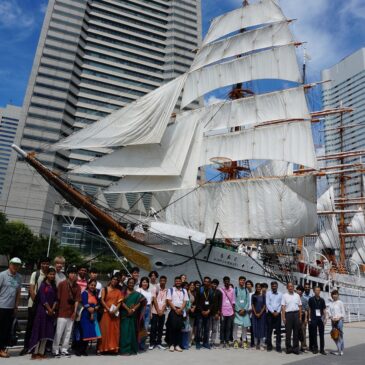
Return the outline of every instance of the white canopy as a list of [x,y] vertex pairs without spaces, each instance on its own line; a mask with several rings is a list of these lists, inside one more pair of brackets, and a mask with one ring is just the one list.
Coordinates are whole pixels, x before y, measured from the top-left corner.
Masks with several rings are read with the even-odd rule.
[[312,233],[316,230],[317,219],[316,208],[316,178],[310,175],[281,178],[244,180],[229,181],[221,183],[213,183],[207,184],[189,194],[180,200],[176,201],[190,191],[184,190],[176,191],[172,197],[171,202],[177,201],[167,208],[166,215],[167,222],[203,232],[210,238],[213,234],[217,223],[219,223],[217,238],[278,238],[293,238]]
[[75,168],[72,172],[83,174],[96,174],[116,176],[133,175],[147,175],[151,176],[156,175],[162,176],[167,175],[171,176],[180,174],[194,134],[197,122],[197,118],[191,118],[186,114],[182,114],[176,118],[176,122],[168,127],[162,139],[160,144],[150,144],[134,146],[128,146],[83,165]]
[[[338,226],[335,214],[330,214],[321,216],[319,223],[319,236],[315,244],[316,250],[321,250],[326,248],[337,249],[340,247],[340,242],[339,237]],[[334,190],[333,186],[331,186],[326,192],[322,194],[317,203],[317,207],[318,211],[335,211],[335,203]]]
[[296,88],[291,88],[280,91],[252,96],[230,101],[221,102],[207,107],[202,119],[204,124],[208,130],[217,130],[239,126],[251,125],[263,123],[272,121],[300,119],[311,119],[305,96],[304,88],[301,86]]
[[203,42],[203,45],[209,43],[226,35],[239,30],[259,25],[280,21],[287,20],[275,0],[261,0],[260,2],[239,8],[215,18],[212,22],[207,34]]
[[149,93],[125,107],[118,110],[97,122],[73,134],[50,147],[51,150],[122,146],[137,144],[159,143],[164,133],[184,84],[186,77],[186,73],[177,78]]
[[301,82],[301,77],[297,61],[295,49],[295,45],[287,45],[251,54],[227,62],[206,67],[189,73],[185,84],[181,106],[182,109],[194,100],[207,93],[213,90],[240,82],[244,82],[261,79],[278,79],[296,82]]
[[287,21],[268,25],[264,27],[238,34],[230,38],[206,45],[198,52],[190,69],[191,72],[207,65],[223,59],[270,47],[287,45],[295,41],[294,40]]

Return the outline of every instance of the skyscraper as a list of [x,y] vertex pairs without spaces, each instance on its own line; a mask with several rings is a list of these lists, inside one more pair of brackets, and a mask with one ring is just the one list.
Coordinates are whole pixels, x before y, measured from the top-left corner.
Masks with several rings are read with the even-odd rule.
[[[47,146],[124,106],[187,70],[194,58],[193,50],[199,47],[201,40],[201,0],[49,0],[48,6],[23,106],[24,116],[22,123],[23,132],[21,146],[25,151],[35,151],[42,163],[61,174],[65,174],[72,167],[90,160],[106,152],[101,149],[91,151],[83,150],[63,151],[55,153],[46,151]],[[30,171],[23,161],[17,161],[6,209],[9,218],[20,217],[37,233],[48,234],[55,203],[61,199],[35,172]],[[110,184],[110,177],[71,175],[73,183],[84,188],[89,194],[95,194],[99,188]]]
[[4,108],[0,108],[0,210],[4,210],[6,204],[11,183],[11,176],[12,178],[16,157],[16,153],[12,150],[11,145],[19,140],[20,134],[19,122],[21,115],[21,108],[13,105],[8,105]]
[[[350,55],[331,68],[323,71],[322,76],[323,81],[331,80],[323,84],[323,103],[325,109],[330,108],[349,107],[355,110],[351,113],[343,114],[342,122],[344,126],[342,147],[343,151],[365,150],[365,48],[363,48]],[[338,128],[341,122],[341,116],[335,115],[326,118],[325,139],[325,146],[326,154],[333,154],[341,151],[341,140]],[[363,185],[361,176],[350,176],[346,181],[346,192],[350,197],[359,197],[363,192]],[[344,163],[361,162],[361,156],[347,158]],[[329,183],[334,184],[337,191],[338,185],[335,177],[329,177]],[[329,163],[333,164],[338,163],[332,159]]]

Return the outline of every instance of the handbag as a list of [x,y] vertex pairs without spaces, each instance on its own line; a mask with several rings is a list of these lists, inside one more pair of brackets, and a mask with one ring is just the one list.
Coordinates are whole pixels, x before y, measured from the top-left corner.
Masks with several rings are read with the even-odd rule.
[[334,329],[333,327],[330,333],[331,338],[335,341],[339,341],[338,340],[340,336],[340,330],[338,328],[334,327]]

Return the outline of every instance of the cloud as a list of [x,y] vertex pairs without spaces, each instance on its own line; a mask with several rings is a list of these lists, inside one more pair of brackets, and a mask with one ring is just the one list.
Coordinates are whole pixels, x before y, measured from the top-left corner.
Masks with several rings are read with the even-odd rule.
[[211,97],[210,95],[206,101],[205,99],[205,105],[211,105],[216,104],[220,102],[223,102],[224,100],[225,99],[221,99],[215,96],[216,95],[211,95]]
[[28,29],[33,27],[35,23],[35,19],[34,15],[30,12],[25,11],[20,5],[17,0],[2,0],[0,3],[0,28],[13,28],[24,29],[24,28]]

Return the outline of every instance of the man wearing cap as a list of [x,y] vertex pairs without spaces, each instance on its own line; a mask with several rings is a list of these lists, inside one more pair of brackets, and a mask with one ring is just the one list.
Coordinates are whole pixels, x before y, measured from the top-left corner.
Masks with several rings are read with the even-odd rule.
[[0,358],[8,358],[9,356],[6,351],[9,341],[13,319],[16,314],[18,307],[20,295],[22,279],[18,271],[21,265],[21,259],[15,257],[10,260],[8,269],[0,273],[0,322],[1,326],[0,333]]
[[73,324],[75,319],[78,305],[81,300],[81,291],[80,287],[77,283],[77,268],[75,265],[71,265],[67,271],[67,279],[59,283],[57,292],[58,296],[58,314],[56,330],[52,348],[53,355],[56,357],[63,356],[70,356],[68,351],[71,333],[72,333]]
[[49,267],[50,263],[50,259],[47,257],[45,257],[40,260],[40,269],[33,272],[30,279],[29,288],[28,310],[28,314],[26,330],[24,341],[24,347],[20,353],[20,355],[24,355],[28,353],[29,343],[32,331],[34,318],[35,314],[35,311],[33,307],[34,301],[36,297],[37,292],[41,284],[44,280],[47,274]]

